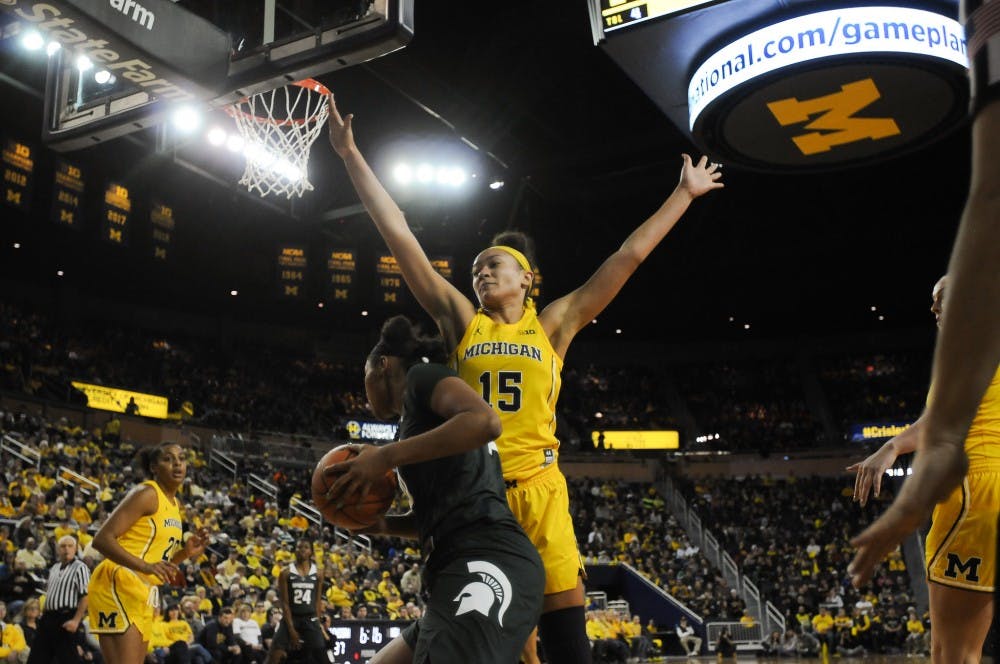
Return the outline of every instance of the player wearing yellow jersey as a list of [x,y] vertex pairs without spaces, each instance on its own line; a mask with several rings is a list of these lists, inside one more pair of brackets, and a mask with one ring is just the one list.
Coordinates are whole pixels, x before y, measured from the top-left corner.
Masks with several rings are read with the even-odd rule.
[[529,294],[535,273],[525,236],[512,232],[477,256],[472,267],[472,283],[479,307],[434,269],[401,212],[376,177],[354,143],[351,114],[342,118],[331,98],[329,128],[331,145],[341,158],[362,201],[396,260],[408,285],[423,308],[435,320],[460,376],[487,399],[501,417],[503,432],[497,441],[511,509],[542,556],[546,572],[545,600],[538,630],[550,664],[590,662],[591,656],[585,629],[582,565],[576,547],[565,479],[558,467],[555,408],[559,393],[562,362],[574,336],[609,304],[635,270],[677,222],[695,198],[722,186],[719,166],[703,158],[696,164],[684,154],[680,179],[672,194],[579,288],[553,301],[537,314]]
[[203,528],[184,539],[180,507],[176,493],[186,477],[187,452],[177,443],[164,443],[158,446],[141,449],[138,456],[141,470],[151,479],[138,484],[116,508],[94,537],[93,545],[105,558],[93,572],[88,589],[91,630],[99,636],[101,650],[105,661],[126,664],[139,664],[144,661],[151,635],[155,608],[159,602],[158,586],[179,575],[178,563],[203,554],[209,534]]
[[[965,452],[968,458],[968,471],[960,486],[934,508],[931,528],[927,535],[925,550],[929,587],[932,651],[936,661],[978,661],[992,619],[997,539],[997,521],[1000,510],[1000,367],[996,367],[993,379],[981,401],[965,441]],[[914,451],[926,425],[926,414],[901,434],[886,442],[880,449],[863,461],[847,468],[857,472],[854,498],[864,504],[872,491],[879,496],[882,478],[899,455]],[[948,279],[945,275],[932,289],[932,311],[940,324]]]

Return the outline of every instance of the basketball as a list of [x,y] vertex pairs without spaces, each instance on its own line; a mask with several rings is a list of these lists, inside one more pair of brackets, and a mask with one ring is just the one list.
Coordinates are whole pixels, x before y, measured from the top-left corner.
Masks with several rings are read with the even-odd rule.
[[311,486],[313,502],[326,521],[336,526],[350,530],[358,530],[370,526],[386,513],[394,500],[398,485],[395,472],[391,470],[380,480],[372,484],[368,493],[362,501],[359,495],[345,496],[341,508],[337,508],[335,503],[327,500],[326,495],[330,485],[336,480],[336,476],[325,477],[324,470],[331,465],[352,458],[358,454],[347,444],[333,448],[325,453],[316,465],[312,475]]

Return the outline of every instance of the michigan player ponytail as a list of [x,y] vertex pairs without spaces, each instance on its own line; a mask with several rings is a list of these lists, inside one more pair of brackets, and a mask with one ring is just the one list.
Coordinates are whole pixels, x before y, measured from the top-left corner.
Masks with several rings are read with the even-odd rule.
[[391,356],[400,358],[405,368],[424,362],[444,363],[447,359],[447,353],[442,339],[438,336],[422,335],[419,327],[402,314],[386,319],[382,326],[379,340],[368,356],[368,363],[372,363],[382,356]]

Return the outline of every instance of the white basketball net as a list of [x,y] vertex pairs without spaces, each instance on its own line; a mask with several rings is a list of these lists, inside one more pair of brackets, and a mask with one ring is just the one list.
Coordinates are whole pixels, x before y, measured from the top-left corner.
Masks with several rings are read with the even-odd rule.
[[291,84],[253,95],[229,107],[227,111],[234,119],[244,142],[245,170],[239,182],[251,191],[256,189],[262,197],[271,194],[284,195],[288,198],[314,189],[308,178],[308,162],[311,146],[318,136],[328,117],[328,90],[316,81],[309,80]]

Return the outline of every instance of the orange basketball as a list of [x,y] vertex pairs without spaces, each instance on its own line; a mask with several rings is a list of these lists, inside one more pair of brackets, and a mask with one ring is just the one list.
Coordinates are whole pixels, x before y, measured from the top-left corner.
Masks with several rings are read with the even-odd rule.
[[358,494],[343,497],[341,508],[337,508],[335,503],[327,500],[326,495],[330,485],[336,480],[336,476],[325,477],[324,470],[329,466],[356,456],[356,452],[347,444],[330,449],[318,462],[312,475],[311,486],[313,502],[326,521],[336,526],[350,530],[358,530],[372,525],[387,512],[395,497],[398,486],[395,471],[390,471],[379,481],[374,483],[362,501]]

